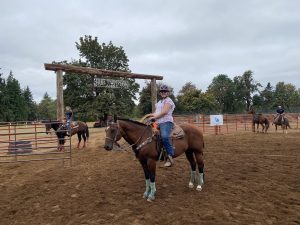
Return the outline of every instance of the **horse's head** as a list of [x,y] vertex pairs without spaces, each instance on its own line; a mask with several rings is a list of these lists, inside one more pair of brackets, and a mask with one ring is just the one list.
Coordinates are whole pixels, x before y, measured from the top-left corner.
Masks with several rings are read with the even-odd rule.
[[112,122],[111,124],[110,122],[105,130],[106,134],[104,148],[109,151],[113,149],[113,144],[120,139],[121,139],[120,129],[117,123]]
[[46,133],[47,134],[52,133],[50,132],[51,128],[51,123],[47,122],[45,123]]
[[256,114],[254,109],[253,108],[250,108],[249,112],[248,110],[248,114],[254,114],[252,115]]

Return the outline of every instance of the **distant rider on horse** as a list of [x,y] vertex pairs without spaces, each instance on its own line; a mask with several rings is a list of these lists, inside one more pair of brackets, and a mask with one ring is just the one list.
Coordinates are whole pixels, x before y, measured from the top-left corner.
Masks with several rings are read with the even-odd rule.
[[274,119],[274,123],[277,123],[280,116],[281,114],[282,116],[282,121],[284,118],[285,113],[284,115],[284,113],[285,111],[282,106],[279,105],[277,108],[276,113],[277,111],[277,113]]
[[66,124],[68,132],[68,134],[72,133],[70,132],[71,130],[71,126],[73,114],[72,110],[70,106],[66,106],[66,113],[65,111],[66,119]]

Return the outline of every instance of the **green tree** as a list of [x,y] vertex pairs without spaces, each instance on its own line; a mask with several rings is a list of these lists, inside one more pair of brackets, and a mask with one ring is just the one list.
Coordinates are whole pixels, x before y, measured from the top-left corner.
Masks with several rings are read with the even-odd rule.
[[228,76],[224,74],[217,75],[219,76],[214,77],[212,82],[209,86],[206,92],[212,95],[213,95],[219,106],[220,110],[222,113],[229,112],[233,112],[236,110],[235,107],[236,106],[235,102],[236,100],[234,95],[235,91],[235,87],[233,82]]
[[192,88],[189,90],[184,88],[180,90],[185,90],[184,93],[177,96],[178,102],[177,101],[178,109],[179,107],[181,113],[206,113],[218,111],[218,108],[217,103],[213,95],[212,95],[208,93],[202,93],[202,91],[196,88]]
[[253,73],[251,70],[249,70],[245,72],[244,73],[242,76],[238,76],[234,77],[234,82],[236,91],[235,94],[236,99],[242,101],[246,108],[243,110],[249,111],[250,107],[252,104],[252,98],[254,93],[259,90],[259,87],[261,87],[261,84],[255,81],[254,82]]
[[7,114],[7,110],[6,112],[7,107],[8,99],[7,101],[6,88],[6,83],[4,78],[2,78],[3,73],[0,73],[0,106],[1,104],[0,111],[0,121],[7,121],[7,119],[6,119],[8,115]]
[[[131,115],[135,106],[134,100],[136,100],[135,94],[138,92],[139,86],[134,79],[128,79],[119,77],[113,78],[117,80],[124,80],[128,82],[129,88],[123,87],[117,89],[113,89],[105,87],[100,87],[94,88],[93,83],[94,75],[82,75],[67,73],[64,76],[64,83],[66,87],[64,93],[64,98],[65,104],[73,107],[74,117],[81,120],[96,119],[103,116],[105,114],[116,114],[119,116],[127,116]],[[76,46],[79,51],[80,59],[71,63],[73,65],[77,65],[85,67],[90,67],[109,70],[126,72],[130,72],[128,65],[128,59],[125,52],[122,47],[116,47],[110,41],[108,45],[104,43],[99,44],[97,37],[87,36],[79,38],[79,42],[76,42]],[[100,77],[102,78],[113,79],[110,77]]]
[[22,93],[19,82],[14,78],[12,71],[10,71],[10,73],[7,79],[6,86],[6,94],[8,98],[8,102],[6,110],[8,111],[6,120],[9,121],[21,121],[26,120],[26,115],[27,117],[25,106],[25,101],[23,96]]
[[56,120],[56,102],[49,96],[47,92],[46,92],[43,97],[42,101],[38,104],[38,119],[45,120]]
[[274,106],[277,107],[275,106],[281,105],[286,108],[289,109],[292,107],[297,106],[297,102],[299,101],[299,92],[297,91],[295,86],[291,84],[290,83],[286,84],[283,82],[278,82],[276,85],[275,89],[274,98]]
[[151,94],[151,84],[150,82],[146,82],[146,84],[142,89],[139,94],[141,96],[139,97],[138,112],[141,114],[139,115],[144,115],[148,114],[152,112]]
[[26,115],[26,120],[31,121],[36,120],[37,118],[37,106],[33,99],[32,93],[31,92],[28,86],[22,92],[24,99],[25,103]]
[[269,81],[267,85],[265,88],[261,93],[261,96],[263,100],[263,104],[265,108],[271,108],[273,106],[274,102],[274,89],[271,85]]

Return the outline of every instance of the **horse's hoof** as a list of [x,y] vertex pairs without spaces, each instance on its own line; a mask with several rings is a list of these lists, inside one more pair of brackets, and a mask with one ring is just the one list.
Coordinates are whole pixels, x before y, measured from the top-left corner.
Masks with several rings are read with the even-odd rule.
[[201,185],[197,185],[196,191],[197,190],[198,191],[202,191],[202,189]]
[[190,188],[194,188],[194,184],[191,182],[190,181],[188,185],[189,187]]
[[156,199],[155,198],[154,196],[150,197],[150,195],[147,199],[148,202],[152,202]]
[[144,192],[143,197],[144,198],[148,198],[150,193],[151,192]]

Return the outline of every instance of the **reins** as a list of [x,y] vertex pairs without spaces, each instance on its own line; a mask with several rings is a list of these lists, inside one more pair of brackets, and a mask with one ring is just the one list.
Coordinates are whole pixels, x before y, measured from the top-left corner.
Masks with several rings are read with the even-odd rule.
[[[136,154],[138,154],[139,150],[144,146],[152,142],[153,138],[155,134],[153,132],[151,128],[151,136],[150,136],[144,141],[136,147],[133,146],[135,146],[140,142],[144,135],[147,129],[150,125],[147,124],[142,133],[140,137],[132,144],[128,146],[125,149],[121,149],[125,151],[126,151],[131,148],[133,149]],[[112,138],[106,137],[106,139],[113,141],[113,145],[116,141],[117,136],[120,132],[121,135],[121,129],[118,124],[117,129],[117,131],[114,137],[115,138]],[[128,139],[127,135],[126,134],[127,139]],[[125,132],[123,133],[127,134]],[[126,140],[125,137],[124,139]]]

